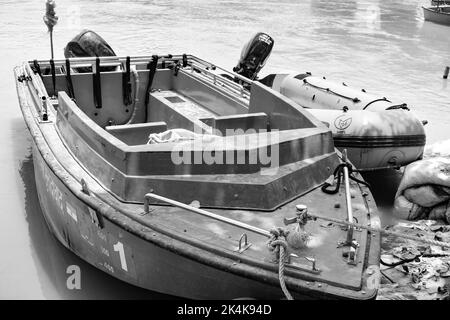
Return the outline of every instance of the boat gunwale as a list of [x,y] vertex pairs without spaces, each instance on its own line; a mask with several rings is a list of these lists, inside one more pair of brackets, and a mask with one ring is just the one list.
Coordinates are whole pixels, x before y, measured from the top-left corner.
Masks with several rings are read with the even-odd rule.
[[[450,17],[450,5],[439,5],[441,6],[436,6],[428,7],[422,6],[423,10],[428,11],[426,12],[432,13],[438,15]],[[432,9],[443,8],[441,7],[448,8],[449,10],[448,12],[442,11],[437,11]],[[428,20],[431,21],[433,20]]]

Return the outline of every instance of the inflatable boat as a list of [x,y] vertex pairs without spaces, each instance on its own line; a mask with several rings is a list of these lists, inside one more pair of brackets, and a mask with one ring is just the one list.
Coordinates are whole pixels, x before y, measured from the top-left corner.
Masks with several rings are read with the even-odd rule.
[[347,149],[349,158],[358,169],[367,170],[404,166],[421,158],[423,153],[426,139],[423,123],[408,108],[406,104],[395,104],[386,98],[373,95],[368,93],[364,90],[359,90],[349,87],[344,83],[340,84],[307,73],[303,74],[282,74],[270,75],[260,81],[306,108],[312,114],[327,125],[332,130],[335,144],[339,150]]
[[[395,104],[386,98],[367,93],[364,89],[360,90],[341,84],[332,82],[323,77],[312,76],[310,72],[302,74],[270,74],[258,81],[289,98],[303,107],[317,118],[323,122],[332,130],[335,146],[341,150],[346,149],[350,160],[359,170],[372,170],[403,166],[422,158],[425,142],[425,135],[423,124],[408,108],[406,104]],[[251,79],[255,79],[267,60],[273,47],[273,40],[268,34],[258,33],[244,46],[238,64],[233,70],[238,74]]]
[[[15,69],[16,84],[21,110],[32,137],[36,184],[42,210],[51,231],[62,244],[92,265],[121,280],[151,290],[193,299],[228,299],[246,297],[258,299],[324,298],[371,299],[376,296],[379,283],[380,234],[350,225],[343,228],[338,221],[379,228],[380,222],[373,197],[359,174],[351,171],[353,167],[335,150],[330,130],[298,104],[259,82],[237,76],[250,90],[228,78],[236,75],[192,55],[180,54],[159,56],[117,57],[106,46],[102,46],[111,56],[83,58],[105,41],[93,32],[86,32],[73,40],[66,48],[66,60],[36,60],[23,63]],[[337,181],[335,190],[328,189],[334,171]],[[229,77],[214,74],[214,69],[224,73]],[[328,224],[329,218],[339,223]]]

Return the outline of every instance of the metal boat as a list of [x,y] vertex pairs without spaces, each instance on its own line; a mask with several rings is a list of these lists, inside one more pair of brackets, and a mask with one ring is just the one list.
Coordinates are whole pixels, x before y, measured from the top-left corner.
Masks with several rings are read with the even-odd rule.
[[450,25],[450,5],[439,5],[435,6],[427,7],[422,7],[423,9],[424,15],[424,19],[427,21],[435,22],[436,23],[446,25]]
[[443,5],[450,5],[450,0],[431,0],[431,4],[432,6]]
[[368,188],[342,154],[335,150],[331,131],[299,105],[268,87],[191,55],[177,55],[126,57],[92,57],[28,61],[18,66],[14,70],[21,111],[33,140],[33,158],[38,196],[49,229],[64,246],[94,266],[128,283],[151,290],[178,296],[199,299],[228,299],[246,297],[259,299],[298,298],[323,298],[370,299],[376,297],[379,281],[380,238],[378,233],[356,227],[353,222],[376,228],[380,223],[376,206]]

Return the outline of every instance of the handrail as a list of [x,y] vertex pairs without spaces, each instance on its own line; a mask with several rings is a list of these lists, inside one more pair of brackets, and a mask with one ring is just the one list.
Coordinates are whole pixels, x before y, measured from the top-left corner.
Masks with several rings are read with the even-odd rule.
[[221,75],[210,71],[204,68],[204,66],[193,64],[189,65],[191,66],[192,70],[200,70],[205,78],[212,81],[214,84],[223,86],[224,87],[229,90],[235,94],[240,96],[241,98],[248,99],[250,94],[248,91],[243,91],[243,86],[225,77],[221,76]]
[[[347,219],[349,224],[353,223],[353,217],[352,206],[350,189],[349,178],[349,171],[347,166],[343,166],[344,179],[345,193],[346,201]],[[353,239],[353,235],[354,227],[349,225],[347,232],[347,243],[352,243]],[[347,149],[344,149],[342,153],[342,160],[344,163],[348,163],[347,160]]]
[[149,205],[149,200],[152,199],[158,200],[163,202],[189,211],[198,214],[220,221],[224,223],[256,233],[266,237],[270,238],[271,236],[270,232],[266,230],[232,219],[221,216],[214,213],[185,204],[172,199],[167,198],[153,193],[147,193],[144,197],[144,213],[147,214],[150,212]]
[[198,62],[211,68],[212,67],[221,71],[222,72],[226,73],[235,77],[238,79],[250,84],[251,82],[252,81],[234,72],[231,72],[213,64],[206,61],[193,55],[189,56],[192,60]]
[[[193,61],[207,68],[218,70],[222,73],[228,74],[230,76],[238,79],[250,85],[252,81],[234,72],[231,72],[204,60],[192,55],[186,55],[189,65],[193,65]],[[85,67],[88,65],[95,63],[97,57],[77,57],[75,58],[69,58],[72,67]],[[100,56],[101,66],[108,66],[112,63],[121,63],[126,62],[127,56],[106,56],[101,58]],[[133,64],[145,64],[152,59],[152,56],[136,56],[134,57],[130,57],[130,62]],[[183,59],[183,55],[167,55],[163,56],[159,56],[159,60],[167,62],[172,62],[179,61]],[[54,62],[55,66],[64,66],[66,59],[55,59]],[[49,66],[49,60],[37,60],[38,63],[44,66]],[[229,80],[223,77],[222,78]]]
[[[110,61],[117,62],[126,62],[127,56],[103,56],[99,57],[101,62],[105,61],[106,62]],[[94,63],[97,57],[75,57],[73,58],[69,58],[70,62],[75,64],[79,62],[86,63]],[[130,57],[130,62],[147,62],[152,59],[152,56],[136,56],[134,57]],[[182,55],[168,55],[164,56],[159,56],[160,59],[164,59],[166,61],[176,61],[182,59]],[[55,65],[60,64],[64,64],[66,59],[55,59],[54,61]],[[37,60],[38,64],[49,65],[49,60]]]
[[40,101],[35,104],[36,106],[42,121],[48,121],[48,105],[50,97],[42,90],[44,86],[41,79],[35,75],[28,64],[24,64],[20,67],[22,73],[28,78],[30,79],[32,84],[35,90],[30,91],[38,96],[36,98]]
[[[236,73],[228,71],[211,63],[191,55],[186,55],[187,59],[187,66],[193,70],[198,70],[205,79],[228,90],[233,94],[247,100],[249,99],[249,92],[245,90],[242,84],[239,84],[229,78],[237,79],[250,85],[252,81]],[[74,58],[69,58],[70,64],[72,68],[82,68],[91,67],[94,69],[97,57],[78,57]],[[119,66],[126,62],[127,57],[107,56],[105,57],[100,57],[100,66],[102,67]],[[153,59],[153,56],[138,56],[134,57],[130,57],[130,63],[134,65],[147,65],[149,60]],[[164,56],[158,57],[159,62],[172,64],[183,59],[183,55],[168,55]],[[66,59],[53,60],[54,66],[66,68]],[[43,67],[48,67],[51,63],[47,60],[39,60],[38,63]]]

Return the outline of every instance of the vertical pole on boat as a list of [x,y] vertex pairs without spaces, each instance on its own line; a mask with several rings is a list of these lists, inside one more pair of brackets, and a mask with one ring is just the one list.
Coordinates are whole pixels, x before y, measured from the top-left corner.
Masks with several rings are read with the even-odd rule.
[[53,42],[53,33],[54,32],[50,31],[50,39],[51,53],[51,57],[52,61],[54,59],[54,55]]
[[[348,167],[344,165],[343,169],[344,177],[345,193],[346,197],[347,219],[349,223],[353,223],[353,214],[352,210],[351,197],[349,179],[349,174]],[[347,233],[347,243],[352,243],[353,239],[353,231],[354,227],[349,225]],[[342,159],[344,163],[347,163],[347,149],[344,149],[342,153]]]
[[43,18],[44,22],[47,26],[50,34],[51,57],[52,61],[54,59],[53,40],[53,29],[56,24],[57,24],[58,18],[55,13],[55,10],[56,4],[54,0],[47,0],[46,3],[46,12]]

